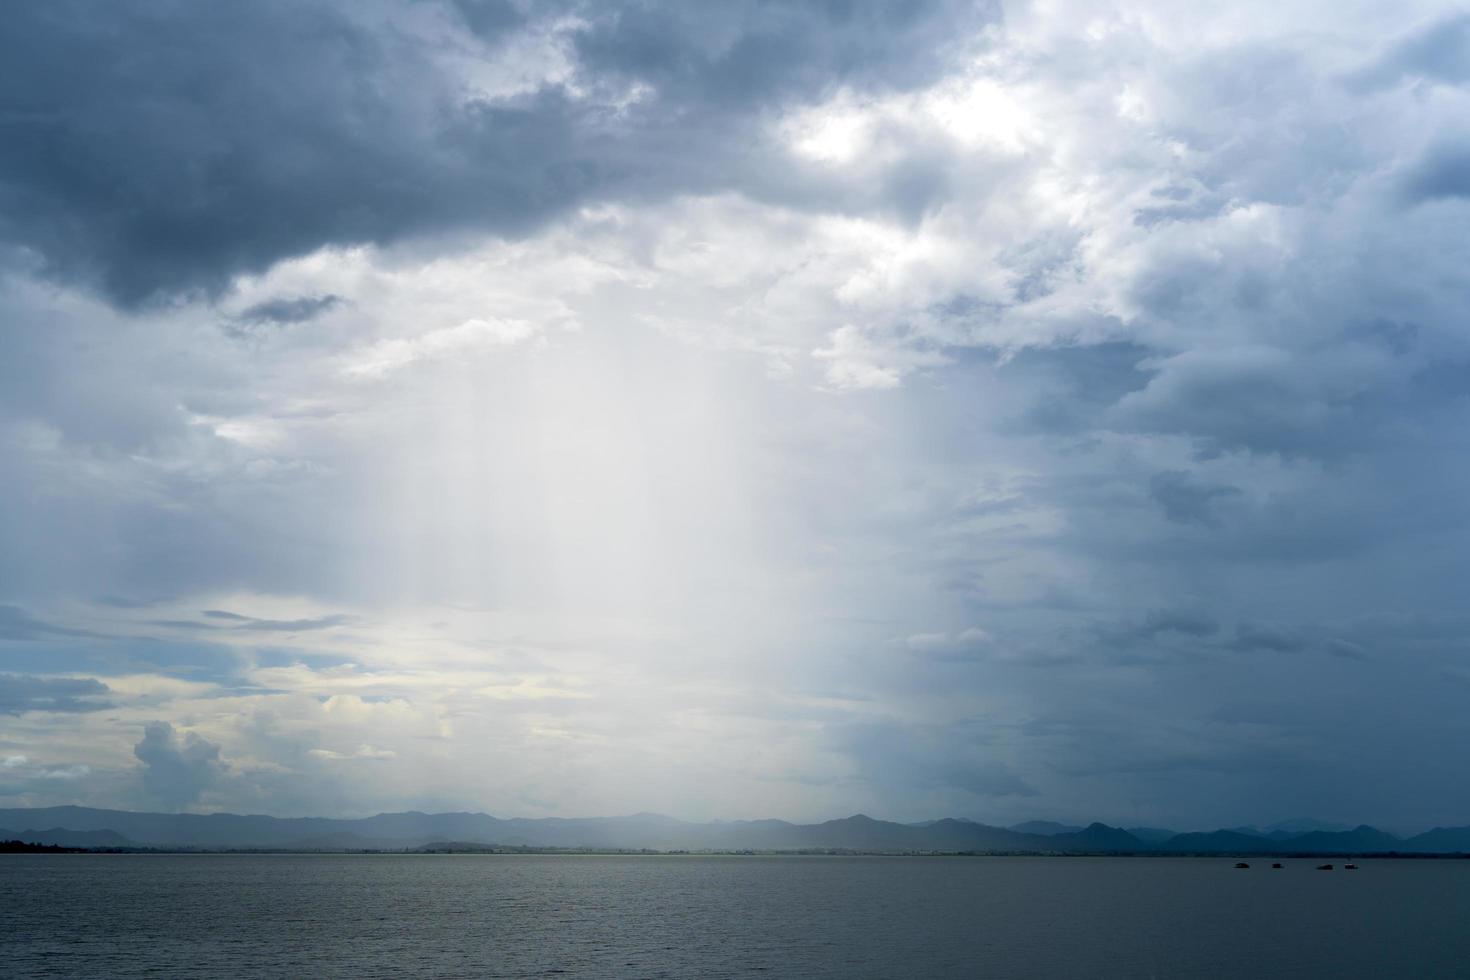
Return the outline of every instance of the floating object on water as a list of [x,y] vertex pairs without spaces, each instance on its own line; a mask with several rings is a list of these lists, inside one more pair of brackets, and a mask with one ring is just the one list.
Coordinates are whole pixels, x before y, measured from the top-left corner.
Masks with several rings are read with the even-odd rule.
[[1238,862],[1233,866],[1237,869],[1249,869],[1250,865],[1244,862]]
[[1283,864],[1279,862],[1275,862],[1270,866],[1274,869],[1283,869]]
[[1344,870],[1358,870],[1358,865],[1349,863],[1344,865]]
[[1325,864],[1317,866],[1316,870],[1324,870],[1331,871],[1335,867],[1331,864]]

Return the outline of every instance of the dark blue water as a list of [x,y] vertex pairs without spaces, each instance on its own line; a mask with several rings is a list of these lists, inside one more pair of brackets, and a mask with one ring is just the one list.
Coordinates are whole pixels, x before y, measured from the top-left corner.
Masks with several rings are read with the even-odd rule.
[[1291,861],[1279,872],[1258,861],[1246,872],[1221,859],[464,856],[0,855],[0,975],[7,977],[688,977],[1251,977],[1470,977],[1470,861],[1364,861],[1359,871],[1316,872],[1311,861]]

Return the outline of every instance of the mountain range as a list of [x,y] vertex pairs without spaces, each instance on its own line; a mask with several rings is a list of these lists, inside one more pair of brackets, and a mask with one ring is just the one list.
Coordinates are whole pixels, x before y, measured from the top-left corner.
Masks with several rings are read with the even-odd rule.
[[498,818],[479,813],[385,813],[360,819],[274,817],[261,815],[152,813],[65,806],[44,808],[0,809],[0,840],[89,848],[340,850],[408,850],[449,846],[649,850],[756,851],[839,850],[873,852],[1217,853],[1342,854],[1397,853],[1470,853],[1470,827],[1439,828],[1405,839],[1365,825],[1350,829],[1302,829],[1331,826],[1303,820],[1261,830],[1240,828],[1178,834],[1158,828],[1121,829],[1098,823],[1082,826],[1036,821],[1001,828],[957,817],[905,824],[858,815],[811,825],[772,819],[694,823],[649,813],[603,818]]

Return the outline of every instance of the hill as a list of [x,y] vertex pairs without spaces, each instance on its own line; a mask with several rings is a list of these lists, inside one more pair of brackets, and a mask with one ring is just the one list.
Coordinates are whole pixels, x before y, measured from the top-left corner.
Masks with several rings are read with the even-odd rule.
[[1094,852],[1143,849],[1141,841],[1124,831],[1099,824],[1061,834],[1030,834],[950,817],[918,825],[879,820],[862,814],[815,824],[770,820],[693,823],[648,813],[606,818],[502,819],[479,813],[387,813],[361,819],[283,818],[262,815],[145,813],[66,806],[27,810],[0,810],[0,825],[53,825],[56,829],[24,838],[47,843],[78,843],[82,846],[135,846],[208,849],[239,848],[324,850],[405,849],[449,842],[507,847],[687,850],[833,850],[907,852],[927,851]]
[[953,817],[911,824],[886,821],[862,814],[807,825],[774,819],[694,823],[652,813],[600,818],[500,818],[480,813],[384,813],[359,819],[273,817],[264,815],[151,813],[64,806],[32,809],[0,809],[0,827],[49,828],[0,831],[0,837],[38,845],[93,848],[246,849],[339,851],[436,849],[573,849],[723,851],[797,851],[830,850],[864,852],[1281,854],[1470,853],[1470,827],[1439,828],[1406,840],[1365,825],[1348,830],[1260,831],[1253,827],[1179,834],[1152,828],[1126,830],[1095,822],[1085,827],[1035,821],[1006,828]]

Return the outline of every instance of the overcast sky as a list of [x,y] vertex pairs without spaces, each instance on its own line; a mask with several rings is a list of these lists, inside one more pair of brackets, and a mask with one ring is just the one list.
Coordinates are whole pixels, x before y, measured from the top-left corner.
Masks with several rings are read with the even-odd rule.
[[1405,829],[1470,822],[1470,235],[1470,13],[1446,1],[1129,0],[680,2],[286,0],[233,4],[37,0],[8,6],[0,44],[0,803],[340,815],[415,808],[535,816],[660,811],[683,817],[1078,819],[1187,828],[1312,816]]

